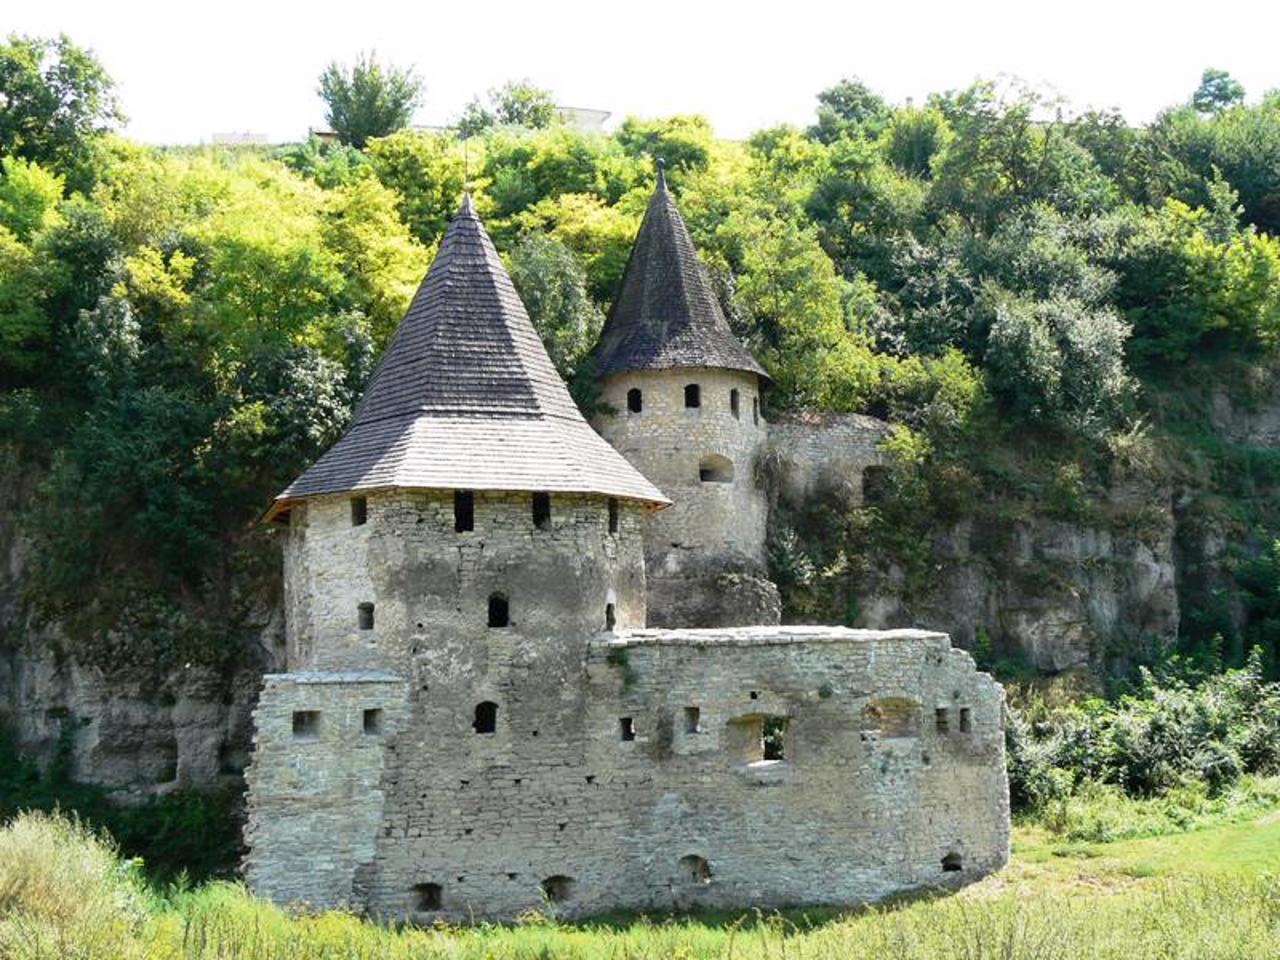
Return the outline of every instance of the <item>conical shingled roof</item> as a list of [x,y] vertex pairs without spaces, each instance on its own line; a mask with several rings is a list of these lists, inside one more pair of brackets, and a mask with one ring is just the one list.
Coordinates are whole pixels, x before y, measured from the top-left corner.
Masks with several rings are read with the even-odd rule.
[[427,275],[395,333],[344,436],[275,500],[267,519],[287,510],[293,502],[316,495],[386,488],[459,489],[597,493],[660,506],[670,502],[585,422],[553,365],[467,196],[452,220]]
[[660,165],[656,185],[631,252],[620,289],[593,355],[598,376],[634,370],[703,367],[739,370],[754,373],[770,382],[767,374],[729,328],[685,224],[669,192]]

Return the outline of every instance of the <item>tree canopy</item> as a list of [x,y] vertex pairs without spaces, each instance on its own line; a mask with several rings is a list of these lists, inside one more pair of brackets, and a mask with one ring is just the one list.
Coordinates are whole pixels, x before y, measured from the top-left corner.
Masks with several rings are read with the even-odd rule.
[[342,143],[362,149],[370,139],[385,136],[407,126],[423,96],[423,84],[411,68],[380,63],[373,52],[361,53],[350,67],[331,62],[320,76],[317,92],[327,105],[326,121]]

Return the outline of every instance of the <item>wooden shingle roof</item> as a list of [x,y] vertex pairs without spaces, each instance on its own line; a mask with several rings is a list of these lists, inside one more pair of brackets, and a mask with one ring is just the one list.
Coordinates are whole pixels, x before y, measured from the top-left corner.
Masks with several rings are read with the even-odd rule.
[[766,372],[731,332],[684,222],[668,190],[660,165],[656,188],[651,197],[629,258],[619,292],[593,355],[597,374],[603,376],[633,370],[705,367],[753,372],[769,382]]
[[639,501],[654,508],[670,501],[594,431],[582,417],[545,350],[468,196],[450,223],[436,257],[389,344],[343,437],[275,500],[266,518],[286,512],[292,503],[317,495],[390,488],[499,490],[592,493]]

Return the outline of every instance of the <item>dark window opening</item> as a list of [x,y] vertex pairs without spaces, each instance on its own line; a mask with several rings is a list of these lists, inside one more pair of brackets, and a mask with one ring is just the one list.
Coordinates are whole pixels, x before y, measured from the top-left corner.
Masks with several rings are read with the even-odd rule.
[[636,736],[633,718],[629,717],[624,717],[619,719],[620,735],[621,740],[625,742],[630,742],[635,740]]
[[566,902],[572,897],[576,882],[572,877],[558,875],[547,878],[541,882],[541,889],[544,897],[548,902],[553,904]]
[[294,740],[313,740],[318,738],[320,722],[320,711],[294,711],[292,715],[292,732]]
[[937,732],[944,734],[949,732],[949,712],[947,708],[942,707],[935,710],[935,720]]
[[609,498],[607,502],[608,504],[608,531],[612,534],[617,534],[619,527],[619,501],[615,498]]
[[700,708],[695,706],[684,707],[684,730],[686,734],[697,734],[701,732],[700,719]]
[[753,424],[758,425],[759,423],[759,397],[753,397]]
[[640,413],[642,410],[642,391],[638,388],[630,388],[627,393],[627,408],[630,413]]
[[467,490],[455,490],[453,495],[454,503],[455,532],[465,532],[474,530],[474,492]]
[[961,733],[967,733],[971,732],[971,712],[970,708],[965,707],[960,709],[960,721],[959,725]]
[[367,498],[363,496],[352,497],[350,501],[351,519],[352,526],[357,526],[364,525],[367,521]]
[[734,478],[734,465],[728,458],[715,454],[704,457],[699,463],[699,478],[702,483],[731,483]]
[[376,708],[372,708],[363,710],[363,732],[367,735],[379,735],[382,731],[382,726],[383,710]]
[[545,529],[549,526],[551,517],[550,497],[549,493],[541,492],[532,494],[532,516],[535,527],[539,529]]
[[370,603],[362,603],[358,605],[358,624],[360,630],[372,630],[374,626],[374,604]]
[[785,739],[787,720],[782,717],[766,717],[763,722],[762,733],[763,759],[767,761],[779,761],[785,759]]
[[869,466],[863,469],[862,480],[862,498],[864,503],[869,504],[884,503],[889,497],[889,477],[886,468],[878,466]]
[[478,704],[475,708],[473,728],[477,734],[493,734],[496,729],[496,722],[498,706],[495,702],[486,701]]
[[502,593],[495,593],[488,598],[488,628],[504,628],[509,626],[509,601]]
[[442,888],[440,884],[434,883],[422,883],[414,886],[413,890],[415,897],[416,909],[420,911],[434,911],[442,909]]
[[952,852],[943,857],[941,863],[941,867],[944,872],[960,872],[963,868],[963,857],[958,853]]
[[735,419],[740,419],[740,410],[739,393],[738,389],[734,388],[730,390],[730,407],[732,415]]
[[679,861],[681,878],[685,883],[700,884],[707,884],[711,882],[712,874],[708,863],[705,858],[695,855],[687,855]]
[[697,384],[690,384],[685,386],[684,391],[684,404],[686,408],[696,408],[700,407],[700,386]]
[[607,603],[605,610],[605,629],[610,632],[613,632],[616,622],[615,607],[613,603]]

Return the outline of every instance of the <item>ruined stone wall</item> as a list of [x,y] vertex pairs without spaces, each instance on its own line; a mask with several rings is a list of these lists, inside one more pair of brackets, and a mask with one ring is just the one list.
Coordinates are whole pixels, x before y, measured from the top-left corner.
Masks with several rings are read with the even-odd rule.
[[[588,635],[606,627],[606,608],[611,605],[618,630],[645,625],[645,599],[641,507],[630,501],[617,501],[617,532],[610,533],[608,500],[603,496],[551,495],[549,521],[543,530],[534,525],[529,494],[475,492],[473,530],[456,532],[452,491],[374,492],[365,497],[365,522],[354,524],[350,496],[316,498],[293,510],[285,553],[285,596],[290,670],[396,670],[407,676],[429,661],[448,661],[456,674],[476,680],[484,674],[489,653],[559,636]],[[488,627],[489,599],[497,593],[507,599],[510,625],[497,631]],[[372,604],[372,628],[361,628],[360,605]]]
[[[758,458],[766,438],[766,424],[759,410],[759,378],[749,373],[717,369],[694,368],[629,372],[607,378],[602,384],[602,399],[617,412],[596,417],[592,426],[674,502],[649,518],[645,532],[650,624],[662,626],[709,626],[778,622],[777,591],[765,576],[766,496],[757,481]],[[628,393],[635,388],[641,392],[641,411],[629,410]],[[687,386],[698,386],[699,406],[686,406]],[[731,398],[735,390],[738,398],[736,415]]]
[[[368,696],[346,681],[319,688],[272,677],[258,712],[270,731],[259,743],[253,767],[249,875],[257,890],[280,900],[353,901],[379,914],[428,922],[437,918],[510,917],[533,907],[576,916],[604,910],[859,901],[914,887],[970,880],[1005,863],[1009,847],[1000,688],[938,634],[905,631],[881,634],[832,628],[756,628],[718,631],[639,631],[512,648],[503,685],[459,677],[438,661],[416,676],[404,714],[392,711],[378,738],[361,734],[355,718]],[[319,881],[300,867],[311,834],[315,852],[353,784],[367,790],[378,743],[384,760],[381,787],[333,833],[340,839]],[[315,742],[295,743],[285,736],[288,711],[327,702],[340,719]],[[766,759],[760,740],[766,716],[785,719],[783,759]],[[475,729],[473,707],[480,697],[491,697],[499,708],[492,733]],[[297,791],[293,800],[263,794],[279,784]]]
[[864,479],[866,469],[883,467],[887,460],[879,445],[889,433],[889,423],[866,415],[797,411],[775,419],[770,423],[767,453],[771,477],[776,480],[777,488],[773,493],[785,503],[799,505],[818,491],[833,492],[852,505],[862,503]]

